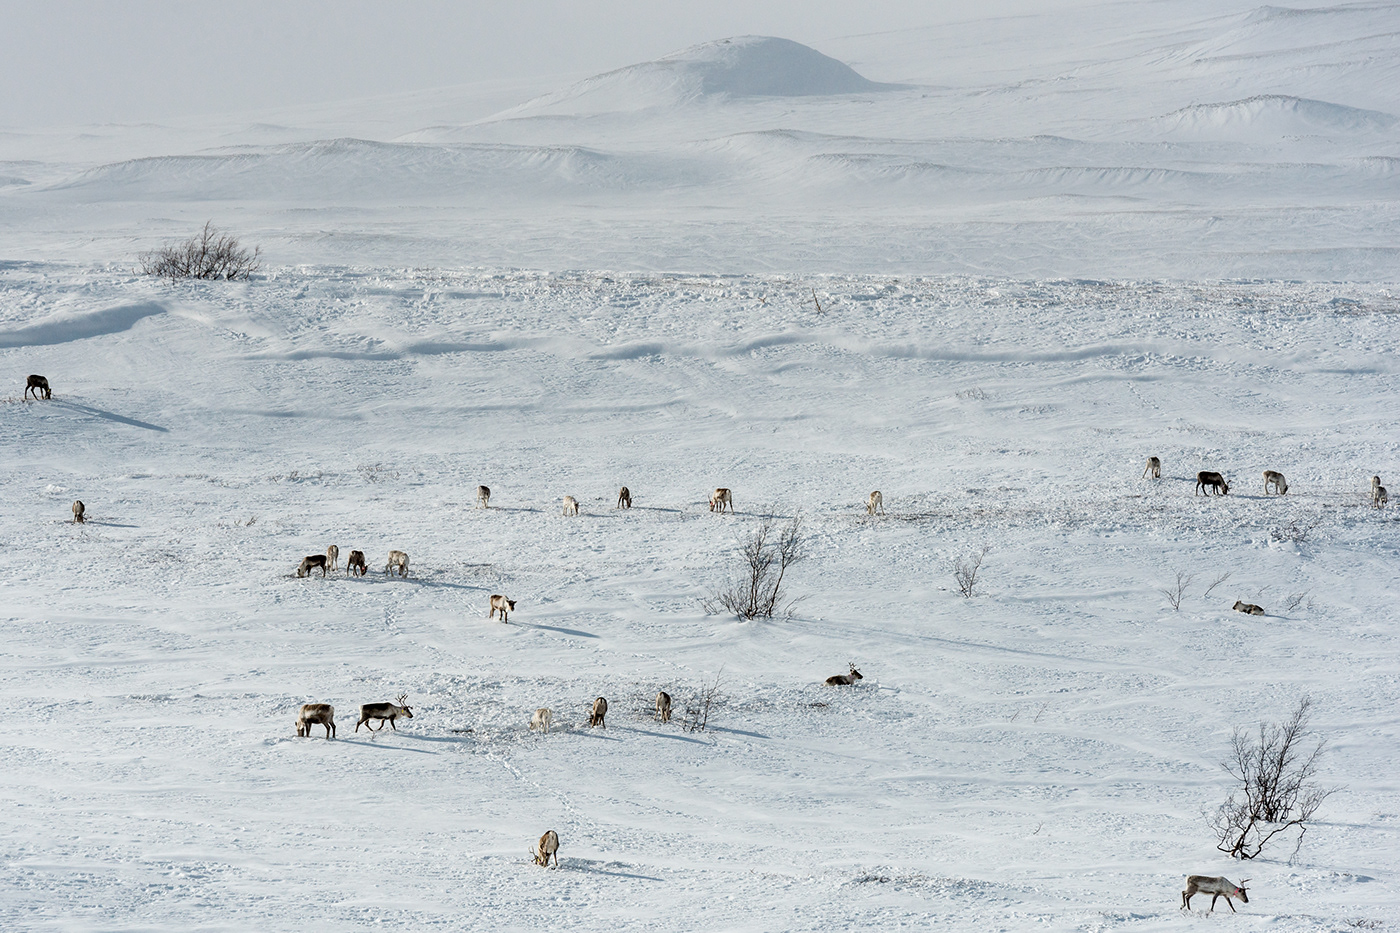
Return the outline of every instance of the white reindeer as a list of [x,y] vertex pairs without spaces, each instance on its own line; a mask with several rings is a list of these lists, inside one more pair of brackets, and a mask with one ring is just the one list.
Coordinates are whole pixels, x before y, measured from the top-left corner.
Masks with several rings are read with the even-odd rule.
[[309,737],[311,724],[320,724],[325,727],[327,740],[335,737],[336,727],[334,721],[334,708],[331,704],[319,703],[303,704],[300,709],[296,722],[296,734],[300,737]]
[[391,568],[399,575],[404,577],[408,576],[409,560],[407,553],[400,550],[390,550],[385,569],[386,576],[390,573]]
[[1265,609],[1255,604],[1252,604],[1237,600],[1233,607],[1233,610],[1242,612],[1248,614],[1261,616],[1266,615]]
[[337,545],[333,544],[327,547],[326,557],[329,565],[329,569],[333,571],[338,571],[339,555],[339,549]]
[[671,718],[672,702],[671,696],[666,691],[659,691],[655,700],[655,707],[656,713],[661,722],[668,724]]
[[1192,875],[1186,878],[1187,887],[1182,893],[1182,909],[1190,910],[1190,898],[1198,893],[1212,895],[1211,913],[1219,897],[1224,896],[1233,913],[1236,912],[1232,901],[1232,897],[1239,897],[1244,904],[1249,902],[1244,884],[1251,879],[1244,879],[1238,886],[1224,877]]
[[883,500],[882,494],[878,489],[870,493],[866,504],[867,514],[873,516],[878,512],[884,515]]
[[1388,501],[1388,494],[1385,488],[1381,483],[1379,476],[1373,476],[1371,479],[1371,495],[1373,507],[1380,508],[1384,506]]
[[1149,475],[1154,479],[1161,479],[1161,464],[1160,459],[1156,456],[1150,456],[1147,460],[1146,467],[1143,474],[1143,478],[1147,478]]
[[552,711],[547,708],[538,708],[534,713],[530,721],[529,730],[533,731],[537,729],[549,734],[552,722]]
[[733,513],[732,491],[728,488],[720,487],[715,489],[710,498],[709,503],[709,509],[713,512],[715,511],[724,512],[727,506],[729,511]]
[[[396,703],[382,702],[361,705],[360,719],[355,728],[356,733],[361,724],[365,725],[370,732],[382,730],[383,722],[388,721],[393,729],[397,731],[395,721],[400,715],[409,720],[414,717],[411,709],[406,705],[407,693],[399,697]],[[380,720],[380,725],[378,730],[368,724],[371,719]]]
[[1271,485],[1277,494],[1282,495],[1286,495],[1289,487],[1284,475],[1279,472],[1272,470],[1266,470],[1263,472],[1264,484],[1264,491],[1266,495],[1269,493]]
[[849,674],[839,675],[834,675],[826,679],[825,684],[833,686],[838,685],[853,685],[859,680],[863,679],[863,675],[857,670],[853,662],[849,662]]
[[563,498],[563,515],[568,516],[577,516],[579,513],[579,504],[575,497],[571,495],[565,495]]
[[479,508],[489,508],[490,499],[491,495],[491,491],[489,487],[485,485],[479,485],[477,491],[477,504]]
[[554,867],[558,869],[558,860],[557,853],[559,846],[558,834],[553,830],[548,830],[539,839],[534,856],[535,864],[548,867],[551,855],[554,860]]
[[85,504],[80,500],[75,500],[72,505],[73,523],[85,523]]
[[488,620],[493,618],[498,611],[503,622],[508,624],[508,613],[515,610],[516,601],[499,594],[492,594],[489,601],[490,609],[488,613]]

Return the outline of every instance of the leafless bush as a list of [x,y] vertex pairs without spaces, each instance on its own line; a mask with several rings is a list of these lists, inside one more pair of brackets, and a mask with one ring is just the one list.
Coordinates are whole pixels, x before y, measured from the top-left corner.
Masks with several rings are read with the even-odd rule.
[[368,483],[375,483],[388,480],[395,480],[399,479],[399,473],[391,470],[381,463],[358,465],[357,470],[364,481]]
[[1287,523],[1271,530],[1270,535],[1273,540],[1283,542],[1306,543],[1314,531],[1323,524],[1323,515],[1318,515],[1294,518]]
[[806,557],[805,538],[800,515],[796,515],[785,524],[779,525],[777,517],[770,511],[748,539],[740,545],[741,568],[734,582],[701,604],[707,613],[729,612],[741,619],[770,618],[780,609],[789,613],[792,603],[784,604],[784,577],[788,568]]
[[1194,579],[1194,575],[1188,574],[1182,571],[1177,571],[1175,585],[1159,590],[1167,599],[1174,611],[1179,611],[1187,589]]
[[1210,585],[1204,592],[1204,597],[1209,597],[1212,591],[1220,585],[1228,580],[1232,576],[1232,572],[1227,572],[1222,573],[1215,578]]
[[1308,697],[1302,697],[1287,723],[1260,723],[1257,735],[1238,726],[1234,731],[1230,758],[1221,765],[1236,780],[1236,787],[1210,821],[1219,838],[1218,849],[1238,859],[1255,858],[1274,837],[1296,827],[1299,831],[1294,851],[1295,857],[1312,816],[1336,788],[1324,789],[1313,780],[1326,743],[1323,739],[1314,740],[1309,726],[1312,704]]
[[260,247],[250,251],[242,246],[236,238],[213,227],[211,221],[205,224],[202,232],[181,243],[168,245],[140,255],[142,273],[174,279],[221,279],[228,280],[245,279],[260,268]]
[[1291,612],[1306,604],[1309,609],[1313,609],[1313,603],[1308,590],[1303,592],[1292,594],[1288,596],[1285,603],[1287,611]]
[[966,559],[954,561],[953,569],[954,577],[960,593],[966,598],[972,598],[981,566],[986,555],[990,551],[990,546],[984,544],[976,554]]
[[702,682],[700,686],[686,702],[681,724],[685,732],[701,732],[706,731],[711,712],[721,704],[724,700],[721,690],[723,668],[712,679]]

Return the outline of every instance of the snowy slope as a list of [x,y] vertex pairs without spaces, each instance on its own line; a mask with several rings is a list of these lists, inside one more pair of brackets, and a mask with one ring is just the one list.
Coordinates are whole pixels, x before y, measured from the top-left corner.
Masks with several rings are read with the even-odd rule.
[[[0,923],[5,929],[279,930],[454,927],[737,930],[894,928],[1104,930],[1190,929],[1204,919],[1178,912],[1182,875],[1195,871],[1251,877],[1251,903],[1214,921],[1285,932],[1387,928],[1400,908],[1396,718],[1400,666],[1393,573],[1400,525],[1364,502],[1369,475],[1396,470],[1396,299],[1387,287],[934,278],[623,275],[277,268],[249,285],[163,285],[94,267],[10,263],[0,273],[0,352],[10,373],[47,373],[52,402],[6,401],[0,561],[7,581],[0,686],[14,714],[5,733]],[[1315,698],[1333,799],[1292,865],[1285,846],[1244,867],[1218,855],[1203,817],[1229,789],[1220,768],[1232,726],[1281,717],[1301,694]],[[700,600],[725,581],[736,545],[769,506],[807,522],[811,556],[794,570],[792,620],[747,624],[702,613]],[[686,702],[717,676],[725,697],[704,734],[656,723],[644,713],[658,688]],[[295,563],[331,542],[369,554],[369,578],[295,579]],[[395,733],[354,732],[356,704],[405,694],[416,714]],[[338,741],[293,737],[295,707],[313,699],[337,706]],[[949,566],[989,544],[980,594],[961,599]],[[560,872],[530,866],[526,851],[547,827],[563,838]],[[1224,499],[1192,495],[1197,469],[1223,469],[1234,487]],[[734,488],[736,515],[711,515],[704,499],[717,484]],[[613,704],[606,731],[585,728],[585,708],[600,693]],[[491,592],[519,600],[508,626],[485,619]],[[820,686],[850,660],[867,676],[854,690]],[[408,580],[383,577],[390,547],[412,555]],[[1179,613],[1161,596],[1179,571],[1193,576]],[[544,704],[564,728],[531,736],[525,723]],[[1262,496],[1264,467],[1289,476],[1287,498]],[[884,491],[889,517],[868,519],[860,504],[871,487]],[[64,522],[73,497],[87,502],[90,524]],[[1161,482],[1139,478],[1147,454],[1163,458]],[[1239,597],[1266,606],[1264,618],[1229,611]],[[611,508],[622,483],[637,497],[631,513]],[[564,493],[583,501],[577,520],[558,513]],[[494,490],[489,512],[473,507],[478,482]]]

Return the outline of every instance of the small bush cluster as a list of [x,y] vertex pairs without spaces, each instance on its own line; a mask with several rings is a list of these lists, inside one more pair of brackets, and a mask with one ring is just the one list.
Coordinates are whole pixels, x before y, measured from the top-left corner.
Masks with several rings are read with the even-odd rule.
[[170,245],[142,254],[140,258],[142,273],[174,279],[234,280],[247,278],[260,268],[260,248],[249,250],[242,246],[234,236],[222,233],[208,221],[201,232],[182,243]]

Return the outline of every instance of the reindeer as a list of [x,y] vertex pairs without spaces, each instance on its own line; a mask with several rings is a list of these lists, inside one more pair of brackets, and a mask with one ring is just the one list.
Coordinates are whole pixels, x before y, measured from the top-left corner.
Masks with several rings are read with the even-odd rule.
[[1143,474],[1143,478],[1147,478],[1149,475],[1154,479],[1161,479],[1161,464],[1160,459],[1156,456],[1150,456],[1147,460],[1146,467]]
[[1260,606],[1237,600],[1233,607],[1233,610],[1242,612],[1248,614],[1261,616],[1266,615],[1265,610]]
[[404,577],[408,576],[409,559],[407,554],[400,550],[389,550],[388,561],[385,568],[385,573],[387,576],[392,568],[399,575]]
[[1383,507],[1388,501],[1388,495],[1385,487],[1381,485],[1381,481],[1378,475],[1371,478],[1371,496],[1373,507],[1378,508]]
[[843,685],[853,685],[859,680],[863,679],[863,675],[857,670],[853,662],[849,662],[849,674],[839,675],[834,675],[826,679],[825,684],[830,686]]
[[1192,875],[1186,878],[1187,887],[1182,893],[1182,909],[1190,910],[1190,898],[1198,893],[1212,895],[1211,913],[1219,896],[1224,896],[1233,913],[1236,912],[1232,901],[1232,897],[1239,897],[1244,904],[1249,902],[1244,885],[1251,879],[1244,879],[1238,886],[1224,877]]
[[534,713],[530,721],[529,730],[532,731],[539,729],[548,734],[550,730],[552,722],[552,711],[547,708],[538,708]]
[[330,570],[334,571],[338,571],[339,553],[339,547],[333,544],[327,547],[326,556]]
[[655,707],[656,713],[662,723],[669,723],[671,716],[672,701],[670,695],[664,691],[659,691],[655,699]]
[[317,554],[306,556],[301,563],[296,573],[296,577],[300,578],[309,576],[314,568],[319,567],[322,571],[323,579],[326,575],[327,565],[327,559],[325,555]]
[[85,504],[80,500],[75,500],[72,505],[73,523],[85,523]]
[[1199,471],[1196,487],[1196,494],[1212,494],[1202,492],[1208,487],[1214,490],[1213,494],[1218,495],[1228,494],[1229,487],[1222,475],[1218,472],[1208,471]]
[[1266,470],[1263,472],[1264,484],[1264,492],[1268,496],[1271,485],[1277,494],[1282,495],[1287,494],[1288,488],[1288,484],[1283,474],[1272,470]]
[[565,495],[563,498],[563,515],[568,516],[577,516],[579,513],[579,504],[575,497],[571,495]]
[[364,552],[360,550],[351,550],[347,559],[346,570],[348,576],[355,572],[362,577],[367,574],[367,566]]
[[720,487],[715,489],[710,498],[709,503],[709,509],[713,512],[717,510],[722,513],[727,506],[729,511],[733,513],[732,491],[728,488]]
[[325,727],[327,739],[334,738],[336,730],[334,719],[334,707],[329,704],[321,703],[303,704],[300,709],[296,722],[296,734],[300,737],[309,737],[311,724],[320,724]]
[[41,375],[36,375],[32,374],[27,377],[27,383],[25,393],[26,399],[32,390],[35,401],[39,400],[39,393],[42,392],[45,399],[51,399],[51,390],[47,378]]
[[491,495],[491,491],[489,487],[485,485],[479,485],[477,489],[477,495],[476,499],[478,508],[489,508],[490,499]]
[[592,706],[589,718],[589,727],[600,727],[605,728],[605,718],[608,708],[608,703],[604,697],[599,696],[595,700]]
[[498,611],[503,623],[508,623],[508,613],[515,610],[516,601],[499,594],[492,594],[489,600],[490,610],[488,614],[488,620],[493,618]]
[[870,493],[866,504],[867,514],[873,516],[878,512],[884,515],[883,500],[882,494],[878,489]]
[[632,506],[632,497],[628,486],[622,486],[619,493],[616,509],[630,509]]
[[558,835],[554,830],[548,830],[540,837],[534,856],[534,863],[547,868],[551,856],[553,856],[555,869],[558,869],[558,861],[557,852],[559,845]]
[[[383,721],[388,721],[393,729],[397,731],[395,721],[397,717],[402,716],[407,719],[414,718],[411,710],[406,704],[407,694],[399,696],[396,703],[382,702],[361,705],[360,718],[355,728],[356,733],[361,724],[365,724],[369,731],[374,732],[382,730]],[[378,730],[368,724],[371,719],[379,720],[381,724]]]

